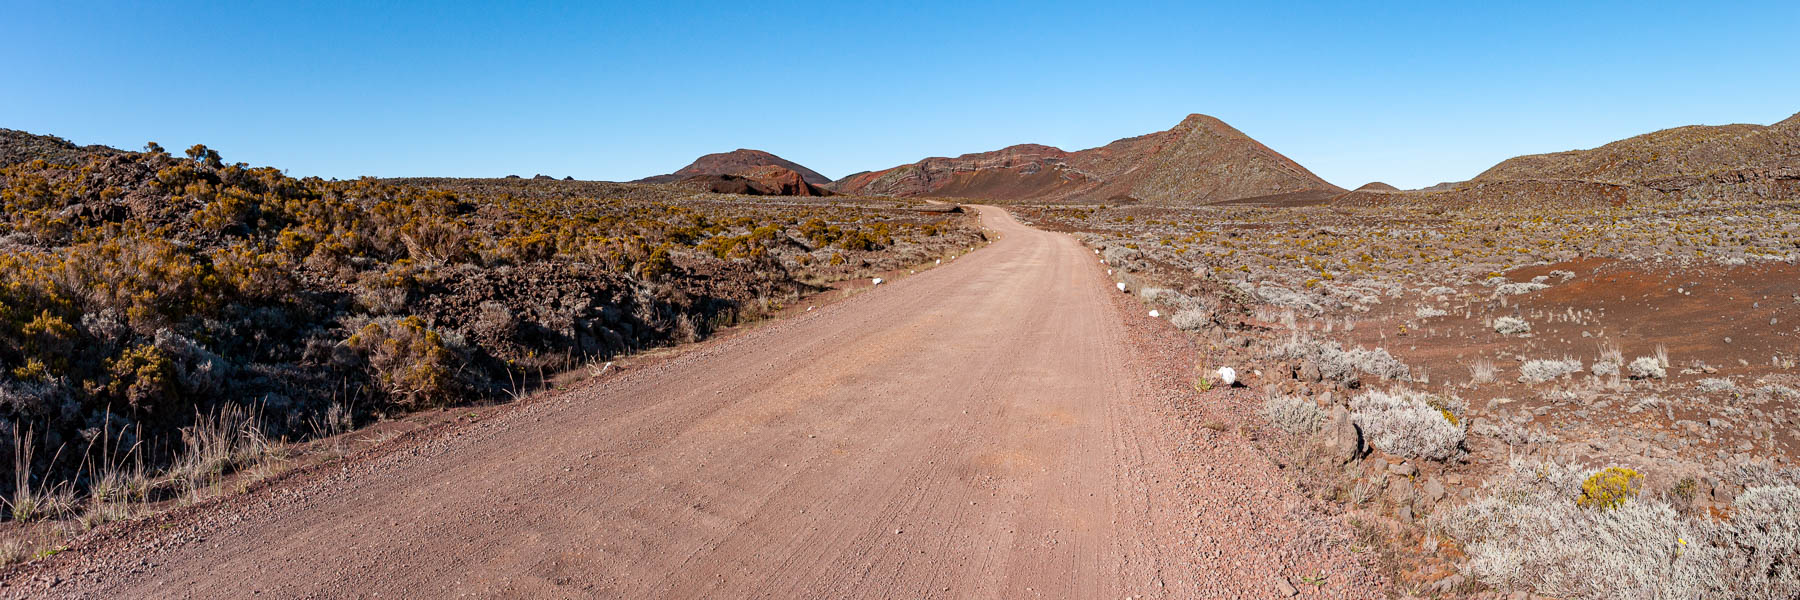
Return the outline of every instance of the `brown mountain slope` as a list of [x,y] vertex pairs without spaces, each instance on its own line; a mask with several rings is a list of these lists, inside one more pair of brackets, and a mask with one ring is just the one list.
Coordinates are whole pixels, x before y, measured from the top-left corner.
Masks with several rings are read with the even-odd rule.
[[1365,206],[1402,204],[1453,207],[1587,208],[1684,198],[1717,198],[1792,199],[1800,196],[1800,113],[1773,125],[1684,126],[1644,134],[1591,149],[1522,156],[1504,161],[1468,181],[1441,184],[1417,191],[1387,191],[1364,188],[1336,197],[1334,204]]
[[1149,167],[1132,174],[1142,178],[1133,183],[1130,196],[1148,202],[1165,204],[1182,203],[1209,203],[1234,199],[1322,189],[1339,190],[1300,165],[1215,118],[1203,115],[1191,115],[1169,133],[1174,137],[1153,157]]
[[1029,144],[951,158],[934,157],[907,165],[849,176],[831,185],[836,191],[858,195],[937,196],[1009,201],[1062,202],[1131,200],[1162,204],[1205,204],[1245,198],[1318,190],[1341,191],[1298,164],[1213,117],[1195,114],[1168,131],[1118,140],[1101,147],[1070,153],[1050,146]]
[[1059,193],[1065,188],[1077,188],[1088,185],[1088,178],[1065,165],[1069,153],[1053,147],[1031,144],[1021,144],[994,151],[968,154],[953,158],[933,157],[911,164],[880,171],[857,173],[829,186],[838,192],[862,195],[974,197],[1002,200],[1016,200]]
[[822,185],[830,183],[831,179],[801,165],[764,151],[747,149],[739,149],[731,152],[709,154],[701,157],[689,165],[670,174],[654,176],[638,180],[634,183],[665,183],[679,181],[690,177],[704,175],[708,176],[727,175],[744,176],[757,167],[776,166],[798,173],[807,184]]
[[739,174],[693,175],[680,180],[679,184],[715,193],[753,195],[794,196],[831,196],[833,192],[805,181],[802,175],[790,169],[772,165],[767,165],[744,170]]
[[17,130],[0,128],[0,166],[22,163],[41,159],[54,164],[78,164],[84,162],[87,156],[96,152],[118,152],[112,148],[98,145],[78,146],[60,137],[45,135],[39,135]]
[[1477,176],[1472,182],[1520,180],[1573,180],[1620,184],[1652,185],[1665,180],[1708,176],[1726,172],[1768,173],[1800,170],[1800,114],[1770,126],[1746,124],[1676,127],[1617,141],[1592,149],[1523,156],[1507,160]]

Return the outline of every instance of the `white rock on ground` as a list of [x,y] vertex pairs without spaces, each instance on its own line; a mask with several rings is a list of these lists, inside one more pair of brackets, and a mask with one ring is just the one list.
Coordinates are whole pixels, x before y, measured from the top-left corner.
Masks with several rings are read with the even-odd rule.
[[1217,372],[1220,382],[1229,387],[1235,384],[1237,380],[1235,370],[1230,367],[1220,367]]
[[884,282],[882,278],[873,278],[872,283],[874,285],[879,285]]
[[1117,289],[1121,292],[1127,292],[1127,286],[1124,282],[1120,282],[1116,284]]
[[1161,316],[1159,311],[1155,309],[1149,310],[1149,316],[1153,318],[1158,318]]

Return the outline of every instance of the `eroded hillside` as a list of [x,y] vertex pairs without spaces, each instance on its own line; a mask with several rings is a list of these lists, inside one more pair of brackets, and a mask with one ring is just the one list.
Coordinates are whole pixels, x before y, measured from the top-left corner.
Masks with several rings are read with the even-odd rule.
[[1326,194],[1341,191],[1298,164],[1212,116],[1194,114],[1168,131],[1122,139],[1101,147],[1074,152],[1032,143],[952,158],[928,158],[918,163],[848,176],[832,184],[833,189],[852,194],[911,197],[926,196],[981,199],[1006,202],[1139,202],[1167,205],[1199,205],[1275,195],[1317,192]]

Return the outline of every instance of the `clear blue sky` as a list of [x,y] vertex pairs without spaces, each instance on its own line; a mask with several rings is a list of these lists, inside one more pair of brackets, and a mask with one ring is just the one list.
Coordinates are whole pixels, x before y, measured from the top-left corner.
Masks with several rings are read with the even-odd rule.
[[917,1],[863,7],[769,2],[463,5],[455,3],[358,2],[335,6],[41,2],[8,2],[0,26],[6,81],[0,89],[0,126],[133,149],[152,139],[171,149],[204,142],[232,160],[283,167],[296,176],[569,174],[584,179],[629,179],[672,171],[704,153],[747,147],[768,150],[831,176],[1031,141],[1075,150],[1170,127],[1191,111],[1214,114],[1343,187],[1378,179],[1408,188],[1467,178],[1512,155],[1586,147],[1682,124],[1772,123],[1800,110],[1800,1],[1739,4],[1524,2],[1471,7],[1439,2],[1220,7],[1041,2],[1009,4]]

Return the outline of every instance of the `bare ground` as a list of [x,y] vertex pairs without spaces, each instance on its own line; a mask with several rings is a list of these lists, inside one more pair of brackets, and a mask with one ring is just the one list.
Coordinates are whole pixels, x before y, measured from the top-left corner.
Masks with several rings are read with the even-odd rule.
[[1317,512],[1245,438],[1192,422],[1248,403],[1243,389],[1194,394],[1168,357],[1194,354],[1188,341],[1115,292],[1093,254],[1068,237],[1027,228],[995,208],[982,213],[1001,240],[984,251],[797,316],[465,424],[403,439],[386,450],[278,479],[274,484],[158,517],[107,526],[64,553],[5,571],[0,596],[111,597],[445,597],[1006,597],[1280,597],[1286,581],[1308,597],[1379,597],[1383,583],[1349,553],[1347,527]]

